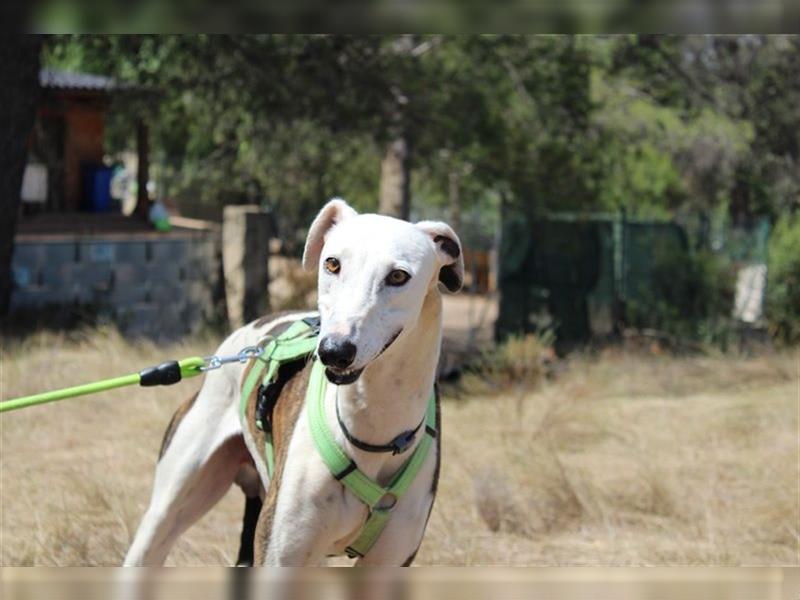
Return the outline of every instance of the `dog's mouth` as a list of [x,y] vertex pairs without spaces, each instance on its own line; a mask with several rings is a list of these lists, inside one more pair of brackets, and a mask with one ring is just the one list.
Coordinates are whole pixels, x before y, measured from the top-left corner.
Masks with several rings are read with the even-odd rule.
[[[358,380],[367,365],[358,369],[340,369],[333,367],[326,367],[325,374],[328,380],[332,383],[338,385],[346,385],[351,384]],[[392,344],[402,332],[402,328],[399,328],[389,339],[380,351],[374,358],[380,357]]]
[[381,356],[393,343],[399,336],[402,333],[403,329],[402,327],[396,331],[388,340],[383,347],[376,357],[376,358]]
[[358,369],[346,370],[337,369],[332,367],[326,367],[325,374],[328,380],[335,385],[346,385],[351,384],[358,380],[364,369],[362,368]]

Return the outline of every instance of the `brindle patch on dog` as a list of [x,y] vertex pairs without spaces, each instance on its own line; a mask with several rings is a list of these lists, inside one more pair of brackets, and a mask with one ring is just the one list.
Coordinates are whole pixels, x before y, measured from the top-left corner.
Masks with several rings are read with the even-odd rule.
[[[288,449],[293,431],[304,403],[312,364],[310,360],[306,366],[291,377],[284,385],[274,409],[272,417],[272,439],[274,455],[274,470],[271,481],[280,481],[282,477]],[[277,505],[278,485],[269,485],[255,534],[255,565],[263,565]],[[264,432],[255,425],[255,416],[257,391],[254,391],[248,399],[245,413],[248,426],[257,448],[265,448],[266,440]],[[245,379],[252,365],[250,365],[245,373]]]

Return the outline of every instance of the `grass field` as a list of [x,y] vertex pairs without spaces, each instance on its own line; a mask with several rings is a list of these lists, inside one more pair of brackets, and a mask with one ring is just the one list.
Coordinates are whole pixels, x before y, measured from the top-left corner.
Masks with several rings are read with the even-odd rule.
[[[752,358],[710,357],[678,358],[610,350],[592,357],[578,356],[559,366],[559,375],[536,388],[507,389],[501,393],[473,395],[453,387],[444,403],[443,467],[438,499],[416,564],[621,565],[800,565],[800,510],[798,430],[800,403],[800,355],[787,353]],[[0,564],[5,565],[80,565],[119,564],[148,501],[153,470],[162,433],[175,406],[200,384],[193,380],[172,388],[152,389],[131,388],[0,416]],[[0,355],[0,398],[4,399],[134,370],[162,359],[208,352],[215,340],[199,339],[167,347],[126,342],[109,329],[73,336],[38,334],[22,342],[6,341]],[[242,498],[236,489],[182,538],[168,560],[175,565],[231,564],[237,549]]]

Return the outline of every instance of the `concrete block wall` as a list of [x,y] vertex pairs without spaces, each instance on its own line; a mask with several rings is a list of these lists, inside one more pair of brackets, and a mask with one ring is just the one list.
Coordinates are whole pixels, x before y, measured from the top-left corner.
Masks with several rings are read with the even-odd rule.
[[220,289],[221,255],[219,232],[203,232],[159,234],[131,234],[102,237],[35,236],[17,238],[12,266],[16,285],[11,300],[11,311],[38,311],[78,308],[96,310],[99,317],[115,322],[126,335],[150,337],[156,339],[174,338],[194,332],[215,316],[215,290]]

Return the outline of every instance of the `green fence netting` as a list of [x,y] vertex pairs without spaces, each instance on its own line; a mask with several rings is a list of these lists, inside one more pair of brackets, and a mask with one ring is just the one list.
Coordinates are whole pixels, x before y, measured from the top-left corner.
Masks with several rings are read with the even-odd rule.
[[553,329],[561,342],[579,342],[587,340],[592,336],[611,333],[626,301],[646,301],[648,288],[654,283],[656,258],[671,253],[688,251],[686,232],[677,223],[626,219],[624,214],[599,214],[583,215],[563,213],[532,218],[519,214],[508,214],[504,220],[499,257],[500,308],[495,331],[500,340],[508,335]]

